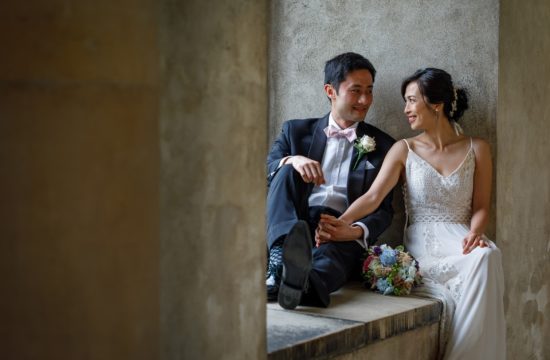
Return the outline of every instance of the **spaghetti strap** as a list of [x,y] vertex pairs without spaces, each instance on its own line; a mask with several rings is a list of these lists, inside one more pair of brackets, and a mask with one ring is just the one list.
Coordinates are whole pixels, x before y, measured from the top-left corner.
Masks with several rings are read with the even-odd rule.
[[403,139],[403,140],[406,144],[408,148],[409,152],[411,150],[410,146],[407,140],[408,139]]
[[474,148],[473,147],[473,137],[470,137],[470,149]]
[[[405,200],[404,203],[405,217],[404,232],[404,236],[406,236],[406,232],[409,222],[409,212],[407,207],[407,203]],[[406,184],[403,184],[402,188],[403,194],[403,198],[407,200],[407,195]],[[403,138],[403,140],[406,144],[409,151],[410,152],[412,151],[408,142],[407,139]],[[407,154],[407,160],[408,158],[409,154],[408,156]]]

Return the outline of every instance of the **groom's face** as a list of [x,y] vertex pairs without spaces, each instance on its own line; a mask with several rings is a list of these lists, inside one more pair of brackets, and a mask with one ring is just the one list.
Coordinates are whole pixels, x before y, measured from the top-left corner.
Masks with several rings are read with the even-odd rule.
[[330,84],[325,85],[325,90],[332,103],[331,109],[333,118],[342,127],[349,127],[354,123],[364,121],[369,108],[373,100],[373,80],[370,71],[364,69],[349,72],[344,81],[340,83],[339,88],[337,92]]

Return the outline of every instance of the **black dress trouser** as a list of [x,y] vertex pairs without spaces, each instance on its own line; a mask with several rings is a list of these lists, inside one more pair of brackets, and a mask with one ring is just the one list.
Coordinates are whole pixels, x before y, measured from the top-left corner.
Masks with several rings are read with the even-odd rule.
[[329,242],[315,248],[314,233],[321,213],[339,216],[340,212],[330,208],[320,206],[308,207],[308,196],[311,192],[312,185],[304,182],[298,172],[290,165],[285,165],[280,168],[271,181],[267,198],[267,236],[268,248],[270,248],[277,239],[284,238],[298,220],[304,220],[309,224],[313,242],[312,267],[309,277],[309,290],[303,297],[304,304],[328,307],[330,301],[329,294],[339,289],[351,278],[360,275],[361,263],[365,250],[357,241]]

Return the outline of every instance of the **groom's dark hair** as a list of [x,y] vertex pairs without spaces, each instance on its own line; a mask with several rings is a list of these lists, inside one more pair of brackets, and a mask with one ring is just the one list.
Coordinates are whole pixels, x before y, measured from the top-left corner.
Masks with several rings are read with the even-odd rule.
[[361,55],[353,52],[349,52],[338,55],[325,63],[325,84],[330,84],[335,89],[337,94],[338,94],[340,83],[344,81],[347,75],[352,71],[366,69],[371,73],[374,83],[376,71],[374,67],[370,61]]

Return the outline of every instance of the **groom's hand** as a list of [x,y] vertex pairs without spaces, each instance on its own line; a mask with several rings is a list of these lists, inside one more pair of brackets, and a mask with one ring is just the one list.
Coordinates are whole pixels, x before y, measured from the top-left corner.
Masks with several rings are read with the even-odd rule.
[[363,229],[358,226],[354,226],[347,223],[330,215],[325,214],[321,214],[319,224],[315,232],[315,238],[317,246],[323,243],[334,241],[351,241],[359,239],[363,236]]
[[308,183],[312,183],[312,182],[316,185],[320,185],[325,183],[325,181],[321,165],[319,162],[300,155],[292,156],[284,163],[291,164],[296,171],[300,174],[304,182]]

